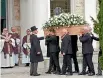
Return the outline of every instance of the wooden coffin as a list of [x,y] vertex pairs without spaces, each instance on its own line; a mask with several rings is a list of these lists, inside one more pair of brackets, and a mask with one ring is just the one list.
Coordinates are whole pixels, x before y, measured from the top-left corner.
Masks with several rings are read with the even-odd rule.
[[82,26],[69,26],[57,27],[51,27],[44,29],[44,31],[45,37],[49,32],[49,31],[51,28],[55,30],[56,31],[56,35],[59,36],[63,35],[62,34],[62,30],[65,29],[67,29],[70,35],[77,35],[81,34],[83,29],[88,26],[80,25]]

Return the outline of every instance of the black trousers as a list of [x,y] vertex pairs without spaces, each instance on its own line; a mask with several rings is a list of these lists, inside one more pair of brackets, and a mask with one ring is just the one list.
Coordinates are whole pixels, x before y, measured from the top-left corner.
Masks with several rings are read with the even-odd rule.
[[71,61],[72,55],[71,54],[67,54],[63,56],[63,60],[62,73],[65,74],[67,72],[65,71],[72,73],[72,59]]
[[92,73],[90,72],[95,73],[94,68],[93,61],[92,63],[92,58],[93,54],[91,53],[89,54],[83,54],[83,72],[86,72],[86,68],[88,65],[89,72]]
[[29,66],[30,63],[26,63],[25,67],[26,66]]
[[[57,51],[56,56],[59,63],[59,52],[58,53]],[[58,70],[57,69],[55,64],[54,63],[53,70],[54,71]]]
[[51,72],[51,71],[54,66],[55,65],[58,72],[62,71],[60,70],[59,61],[59,60],[57,56],[57,53],[55,52],[51,52],[50,55],[50,64],[49,62],[50,66],[49,64],[49,70],[47,71]]
[[37,71],[38,63],[31,63],[30,70],[30,75],[34,75],[38,74]]
[[73,52],[72,58],[73,58],[74,65],[75,69],[75,71],[79,72],[79,68],[77,58],[76,52]]

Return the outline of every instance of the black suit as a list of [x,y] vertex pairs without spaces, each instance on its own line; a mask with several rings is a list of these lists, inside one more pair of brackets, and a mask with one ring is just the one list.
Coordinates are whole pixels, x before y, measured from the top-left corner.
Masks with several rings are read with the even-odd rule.
[[74,63],[75,71],[79,72],[79,68],[77,58],[77,54],[76,54],[78,50],[77,42],[78,38],[77,35],[71,35],[71,39],[72,49],[73,55],[72,56]]
[[[59,36],[55,36],[57,37],[57,42],[58,50],[56,54],[57,59],[58,57],[58,63],[59,61],[59,54],[60,50],[59,43]],[[57,69],[55,64],[54,63],[53,71],[57,71],[55,70]]]
[[[39,39],[36,35],[32,34],[30,37],[31,48],[30,51],[30,60],[31,64],[30,71],[30,75],[34,75],[38,74],[37,71],[38,62],[39,62],[43,61],[43,57],[41,48],[40,45],[40,41],[38,41],[45,38],[41,37]],[[36,54],[39,52],[41,52],[40,54]]]
[[72,60],[71,62],[72,54],[72,50],[71,43],[71,39],[70,35],[66,34],[62,40],[61,47],[61,52],[66,54],[63,56],[63,60],[62,73],[65,74],[66,72],[67,67],[69,69],[67,71],[71,73],[72,73],[72,62],[71,64]]
[[94,66],[92,60],[93,52],[94,50],[92,44],[93,39],[92,38],[88,32],[87,34],[85,34],[81,36],[80,36],[79,40],[80,38],[80,42],[82,42],[82,46],[83,60],[83,72],[85,72],[86,68],[86,66],[88,66],[90,74],[91,73],[95,73],[94,68]]
[[47,41],[49,45],[50,58],[50,62],[49,65],[50,63],[49,68],[48,72],[52,72],[51,71],[54,65],[56,66],[58,72],[60,72],[59,59],[57,55],[59,51],[58,38],[56,35],[50,35],[52,36],[46,37],[46,41]]
[[[45,40],[45,45],[47,46],[47,57],[50,57],[50,48],[49,41]],[[49,38],[51,36],[46,36],[46,38],[45,39]]]

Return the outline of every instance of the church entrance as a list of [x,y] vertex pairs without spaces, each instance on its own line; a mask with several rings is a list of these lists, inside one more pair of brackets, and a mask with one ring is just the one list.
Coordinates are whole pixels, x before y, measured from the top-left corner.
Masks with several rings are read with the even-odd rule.
[[1,32],[4,30],[2,29],[6,27],[6,1],[8,0],[1,0]]

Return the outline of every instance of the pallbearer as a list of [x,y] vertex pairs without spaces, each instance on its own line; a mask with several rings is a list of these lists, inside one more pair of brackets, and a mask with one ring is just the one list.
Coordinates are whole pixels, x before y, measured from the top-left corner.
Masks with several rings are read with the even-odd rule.
[[14,66],[13,55],[14,57],[13,52],[13,47],[14,43],[13,45],[13,39],[11,39],[11,35],[12,36],[9,32],[8,34],[8,30],[5,28],[4,27],[2,35],[2,39],[6,40],[4,42],[4,46],[2,51],[1,60],[1,67],[13,67]]
[[16,32],[16,28],[14,27],[11,28],[12,33],[12,37],[15,41],[15,46],[13,46],[14,52],[14,58],[15,66],[18,66],[19,59],[18,56],[19,58],[20,48],[20,35]]
[[94,51],[92,44],[93,39],[92,38],[90,34],[90,33],[87,32],[91,32],[89,31],[91,30],[87,29],[82,30],[84,31],[80,36],[79,38],[81,43],[82,43],[82,47],[83,61],[83,67],[82,72],[78,75],[85,75],[86,73],[85,72],[86,66],[85,65],[89,66],[88,67],[89,71],[88,75],[91,76],[95,75],[94,67],[92,59],[93,55],[93,51]]
[[[47,39],[46,40],[49,44],[50,60],[49,67],[49,68],[47,72],[45,73],[50,74],[51,74],[51,73],[53,66],[57,67],[55,68],[55,72],[53,73],[58,74],[60,74],[61,70],[60,71],[59,60],[59,49],[60,51],[59,44],[58,40],[59,42],[58,38],[55,33],[55,30],[51,29],[49,30],[50,32],[50,36],[45,38]],[[56,71],[56,69],[57,69],[57,70]]]
[[[72,59],[71,61],[73,52],[72,51],[71,38],[67,30],[65,29],[63,29],[62,34],[63,34],[61,38],[62,38],[61,49],[61,51],[63,55],[63,62],[62,71],[61,75],[65,75],[65,74],[69,75],[73,75],[72,70]],[[66,71],[67,69],[67,73]]]
[[31,48],[30,43],[30,36],[31,32],[30,29],[27,29],[26,32],[27,36],[26,34],[23,38],[22,45],[23,49],[22,58],[22,63],[26,64],[26,66],[29,66],[30,60],[30,54],[29,56],[30,52],[30,46]]

